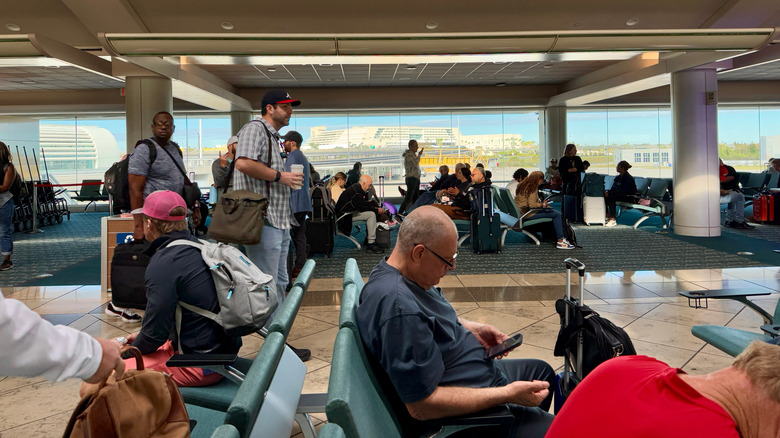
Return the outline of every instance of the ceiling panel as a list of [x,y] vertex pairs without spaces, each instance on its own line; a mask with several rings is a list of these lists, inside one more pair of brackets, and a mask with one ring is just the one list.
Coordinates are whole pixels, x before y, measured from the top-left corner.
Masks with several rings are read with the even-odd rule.
[[42,90],[78,90],[101,89],[119,88],[123,86],[123,81],[109,78],[74,67],[58,67],[54,68],[44,67],[19,67],[13,68],[0,66],[0,91]]
[[737,70],[721,72],[718,75],[718,81],[743,81],[747,80],[754,81],[773,81],[780,80],[780,61],[776,61]]

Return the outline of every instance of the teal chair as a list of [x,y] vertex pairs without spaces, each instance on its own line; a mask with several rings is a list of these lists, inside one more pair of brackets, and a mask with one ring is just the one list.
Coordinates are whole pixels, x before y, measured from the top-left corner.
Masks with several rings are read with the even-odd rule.
[[509,190],[505,188],[498,188],[501,205],[508,211],[504,211],[514,217],[518,218],[518,222],[512,227],[502,225],[504,232],[502,236],[502,247],[503,247],[506,235],[509,230],[520,232],[524,234],[532,240],[538,246],[541,242],[535,233],[526,228],[537,224],[548,223],[552,223],[553,218],[541,218],[527,217],[531,212],[536,211],[535,208],[524,214],[521,214]]
[[647,186],[642,197],[649,200],[649,205],[643,205],[639,203],[639,197],[633,201],[619,201],[615,204],[622,208],[635,209],[642,212],[642,216],[634,223],[633,228],[636,229],[643,222],[652,217],[660,217],[662,222],[662,228],[666,230],[669,226],[667,219],[671,217],[673,210],[673,204],[668,196],[671,179],[655,178],[646,180],[650,183]]
[[[337,424],[333,423],[327,423],[321,427],[318,433],[318,438],[345,438],[344,432]],[[224,438],[230,438],[229,436]]]
[[691,331],[693,335],[732,356],[736,356],[740,353],[753,341],[767,341],[780,335],[780,301],[776,307],[772,316],[756,304],[746,298],[750,296],[766,295],[770,293],[761,291],[755,294],[749,290],[725,290],[682,292],[680,294],[694,300],[711,299],[732,299],[744,304],[761,316],[765,324],[759,327],[762,332],[755,332],[717,325],[697,325],[692,327]]

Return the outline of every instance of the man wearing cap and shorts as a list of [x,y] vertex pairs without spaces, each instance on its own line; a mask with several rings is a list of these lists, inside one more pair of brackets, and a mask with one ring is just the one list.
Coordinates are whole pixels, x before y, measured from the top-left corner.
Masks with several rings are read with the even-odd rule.
[[219,196],[226,186],[229,188],[233,186],[227,180],[231,164],[234,159],[236,147],[238,143],[238,136],[231,136],[227,143],[227,153],[223,155],[221,151],[219,154],[219,158],[212,163],[212,173],[214,182],[214,186],[218,189],[217,192]]
[[[155,191],[147,197],[142,208],[131,212],[142,216],[145,237],[153,242],[147,252],[151,257],[145,275],[147,302],[145,315],[140,333],[127,335],[127,341],[142,352],[145,368],[168,373],[179,386],[203,386],[215,383],[221,379],[221,375],[201,368],[173,367],[166,366],[167,360],[176,352],[175,317],[177,303],[181,301],[215,313],[219,313],[219,304],[212,276],[198,249],[190,246],[168,246],[171,242],[182,239],[197,241],[189,232],[186,219],[187,208],[183,199],[178,193],[167,191]],[[236,354],[241,347],[241,339],[228,336],[219,324],[203,316],[182,308],[181,326],[179,340],[183,354],[205,353],[224,354]],[[126,364],[128,369],[135,368],[135,359],[127,359]]]
[[292,190],[291,197],[291,209],[299,226],[294,226],[291,231],[291,236],[295,249],[295,261],[290,280],[291,281],[299,274],[307,258],[306,222],[305,224],[306,217],[312,210],[311,198],[309,193],[310,181],[310,168],[308,160],[300,149],[303,140],[301,134],[296,131],[288,131],[283,138],[283,142],[284,148],[287,153],[285,167],[288,172],[292,170],[293,165],[300,165],[303,170],[303,184],[301,188]]
[[[292,98],[285,90],[273,89],[264,94],[262,101],[261,117],[246,124],[238,133],[239,140],[235,155],[235,173],[233,177],[234,190],[248,190],[266,197],[269,201],[266,222],[262,232],[260,244],[252,245],[245,245],[246,254],[263,272],[273,276],[277,287],[277,294],[279,305],[284,301],[286,287],[289,282],[286,264],[290,243],[290,230],[298,225],[291,208],[291,188],[301,186],[303,182],[303,175],[286,171],[284,163],[278,130],[288,125],[294,106],[300,105],[300,101]],[[295,349],[296,354],[304,361],[310,357],[310,350]],[[272,314],[269,325],[273,318]]]

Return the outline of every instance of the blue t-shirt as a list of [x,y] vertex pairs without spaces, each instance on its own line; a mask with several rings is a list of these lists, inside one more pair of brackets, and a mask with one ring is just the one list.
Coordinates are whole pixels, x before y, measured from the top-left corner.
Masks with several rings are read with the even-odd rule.
[[468,329],[459,323],[456,313],[439,288],[432,287],[426,291],[403,275],[383,259],[372,272],[361,294],[356,313],[357,321],[362,340],[369,354],[376,358],[387,374],[404,403],[416,402],[427,397],[439,386],[478,387],[503,386],[510,382],[493,361],[484,360],[485,349]]
[[303,184],[301,189],[291,191],[291,207],[293,213],[306,212],[312,212],[312,205],[309,192],[310,182],[310,167],[307,159],[300,149],[297,149],[290,152],[287,156],[285,163],[285,169],[289,172],[293,164],[302,164],[304,171],[304,175]]

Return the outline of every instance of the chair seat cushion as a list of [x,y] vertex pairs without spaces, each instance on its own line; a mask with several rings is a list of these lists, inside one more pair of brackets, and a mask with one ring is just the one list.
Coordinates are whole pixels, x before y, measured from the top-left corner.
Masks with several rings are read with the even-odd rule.
[[224,423],[226,416],[225,412],[205,408],[197,405],[185,404],[191,424],[193,423],[191,435],[192,438],[210,437],[214,431]]
[[[213,385],[198,387],[181,387],[179,388],[185,403],[220,411],[225,412],[234,398],[239,386],[227,378],[223,378],[219,382]],[[243,373],[246,373],[251,365],[252,361],[244,358],[237,358],[235,367]]]
[[692,327],[691,331],[693,335],[709,343],[720,350],[725,352],[730,355],[735,357],[745,349],[752,341],[757,340],[764,341],[770,338],[763,334],[727,327],[715,325],[698,325]]

